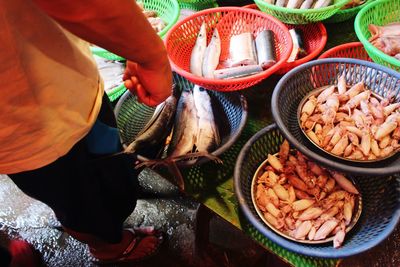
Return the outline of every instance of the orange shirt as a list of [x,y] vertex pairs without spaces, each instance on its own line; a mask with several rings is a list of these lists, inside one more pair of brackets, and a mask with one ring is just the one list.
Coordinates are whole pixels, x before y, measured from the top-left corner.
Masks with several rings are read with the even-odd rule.
[[35,169],[47,165],[65,154],[82,138],[86,135],[95,121],[100,108],[103,94],[102,83],[87,43],[79,39],[65,30],[30,1],[22,0],[0,0],[0,173],[9,174]]

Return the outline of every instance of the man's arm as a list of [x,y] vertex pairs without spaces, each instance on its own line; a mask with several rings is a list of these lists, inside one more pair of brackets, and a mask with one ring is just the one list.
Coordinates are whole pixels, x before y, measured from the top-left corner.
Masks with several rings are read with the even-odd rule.
[[154,103],[146,103],[154,105],[164,100],[171,93],[171,71],[167,55],[162,41],[153,29],[134,0],[89,0],[81,1],[59,0],[33,0],[37,5],[65,28],[81,38],[110,51],[138,64],[138,67],[133,71],[132,75],[137,76],[139,82],[150,95],[154,98]]

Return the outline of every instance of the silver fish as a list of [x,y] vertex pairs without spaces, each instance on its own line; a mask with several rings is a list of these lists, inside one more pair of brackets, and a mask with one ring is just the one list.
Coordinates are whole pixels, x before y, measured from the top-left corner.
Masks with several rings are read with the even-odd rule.
[[202,76],[202,66],[203,60],[207,45],[207,38],[206,25],[204,21],[200,28],[200,30],[197,37],[195,45],[193,48],[191,55],[190,64],[190,69],[191,73],[198,76]]
[[252,33],[247,32],[236,35],[233,35],[230,39],[230,45],[229,50],[231,63],[231,67],[235,67],[243,65],[253,65],[257,64],[257,59],[255,45]]
[[179,100],[176,113],[172,139],[174,143],[169,149],[169,156],[172,158],[184,155],[192,151],[193,147],[196,142],[198,131],[198,126],[197,111],[195,105],[193,94],[191,91],[183,91]]
[[315,9],[320,8],[326,7],[330,5],[331,4],[331,0],[318,0],[315,4],[313,8]]
[[287,0],[276,0],[275,6],[276,4],[276,6],[285,7],[287,3]]
[[258,65],[249,65],[245,66],[241,66],[229,68],[214,70],[214,75],[216,79],[227,79],[238,78],[247,76],[255,74],[260,72],[264,70],[263,69],[262,67]]
[[255,43],[256,45],[257,50],[258,64],[263,68],[267,68],[275,64],[276,63],[275,50],[274,37],[274,33],[270,30],[264,30],[257,34]]
[[305,0],[300,7],[300,9],[310,9],[314,2],[314,0]]
[[289,8],[298,8],[302,2],[302,0],[289,0],[286,7]]
[[174,90],[174,93],[166,99],[163,105],[160,110],[150,123],[138,136],[125,150],[126,153],[137,153],[142,154],[140,150],[148,150],[157,146],[164,142],[166,138],[169,134],[172,128],[176,111],[179,94],[179,90]]
[[221,40],[217,29],[215,29],[213,33],[213,35],[210,42],[205,51],[204,58],[202,64],[202,73],[203,77],[209,78],[213,78],[214,76],[213,72],[217,67],[219,63],[219,60],[221,52]]
[[214,148],[220,144],[220,139],[218,129],[216,124],[214,118],[210,97],[205,89],[195,85],[193,89],[193,93],[195,106],[197,111],[198,123],[198,131],[196,140],[195,144],[198,151],[201,152],[210,152]]
[[290,29],[289,32],[291,36],[293,44],[293,48],[291,54],[288,59],[287,62],[292,62],[307,55],[307,53],[305,49],[304,50],[304,46],[302,38],[302,31],[299,29]]

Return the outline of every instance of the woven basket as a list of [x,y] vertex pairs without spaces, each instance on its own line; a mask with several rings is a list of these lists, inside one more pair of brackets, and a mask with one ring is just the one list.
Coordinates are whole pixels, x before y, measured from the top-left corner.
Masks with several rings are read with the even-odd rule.
[[[166,36],[165,42],[172,66],[175,71],[192,82],[210,90],[223,91],[234,91],[244,89],[253,86],[277,71],[284,62],[286,62],[292,49],[292,43],[291,38],[286,26],[274,18],[259,11],[237,7],[223,7],[204,10],[196,13],[177,23]],[[195,43],[199,29],[204,20],[206,22],[208,42],[211,38],[214,28],[218,29],[221,39],[221,51],[220,62],[227,60],[229,56],[229,42],[231,36],[245,31],[244,27],[245,23],[240,24],[238,27],[233,28],[235,21],[244,21],[249,27],[251,32],[256,35],[261,31],[266,29],[273,30],[275,37],[277,63],[271,67],[257,74],[246,77],[233,79],[221,80],[200,77],[190,73],[189,69],[191,53]]]
[[327,167],[358,175],[374,175],[379,176],[400,173],[400,160],[399,153],[392,158],[375,163],[354,163],[338,159],[319,149],[305,137],[300,128],[297,119],[297,109],[300,102],[307,93],[317,88],[331,84],[337,84],[338,77],[345,71],[347,75],[346,80],[349,85],[353,85],[362,80],[371,90],[380,95],[385,97],[390,93],[395,93],[396,97],[395,101],[400,103],[400,73],[394,71],[380,65],[365,61],[353,59],[337,58],[332,59],[322,59],[306,63],[294,69],[285,75],[276,86],[272,98],[272,114],[278,126],[289,142],[293,144],[297,149],[310,158],[319,163]]
[[[211,153],[216,156],[220,155],[225,151],[236,141],[243,129],[247,119],[247,103],[244,97],[236,93],[227,94],[213,91],[209,91],[210,96],[214,112],[214,117],[219,130],[221,140],[221,144],[216,150]],[[121,134],[122,143],[127,144],[131,143],[142,129],[153,116],[155,109],[139,103],[136,98],[127,91],[120,99],[117,104],[115,109],[115,113],[117,120],[117,124]],[[185,90],[191,89],[194,85],[181,76],[174,74],[174,82],[180,89]],[[180,167],[188,167],[197,164],[202,164],[208,161],[207,157],[202,159],[178,162]]]
[[[168,25],[161,31],[157,33],[162,39],[169,30],[177,21],[179,17],[180,11],[179,5],[177,0],[141,0],[136,2],[142,2],[146,10],[152,10],[157,12],[158,16],[162,18],[162,20]],[[91,48],[93,54],[111,60],[124,60],[124,58],[114,54],[102,48],[96,47]]]
[[346,4],[349,0],[336,0],[334,4],[323,8],[315,9],[293,9],[284,7],[280,7],[272,4],[270,4],[263,0],[254,0],[254,1],[260,10],[277,18],[283,22],[290,24],[305,24],[317,22],[324,20],[330,17],[340,10],[340,8]]
[[197,11],[203,10],[205,9],[218,7],[218,4],[213,0],[178,0],[178,3],[180,7],[180,9],[187,9]]
[[319,59],[328,58],[351,58],[372,61],[363,46],[362,43],[358,42],[350,42],[352,43],[348,43],[337,46],[330,49],[320,55]]
[[237,160],[234,175],[234,185],[237,198],[242,211],[247,219],[259,232],[246,229],[250,234],[255,236],[260,232],[267,238],[286,249],[297,253],[314,257],[333,258],[341,258],[350,256],[364,252],[374,247],[387,238],[395,228],[400,218],[400,196],[398,193],[400,189],[400,178],[398,175],[375,178],[371,177],[352,177],[356,183],[363,197],[362,215],[355,226],[346,236],[342,248],[338,249],[333,248],[332,243],[316,244],[312,245],[300,243],[286,239],[273,231],[264,223],[258,215],[254,207],[251,196],[251,185],[254,174],[260,164],[266,159],[268,154],[273,154],[279,151],[280,144],[284,141],[284,137],[275,124],[273,124],[263,129],[251,138],[242,149]]
[[371,37],[371,35],[368,29],[369,24],[374,24],[383,26],[389,23],[395,22],[399,22],[400,12],[400,0],[378,0],[370,3],[364,7],[362,9],[358,14],[355,20],[355,29],[357,36],[363,45],[364,45],[365,49],[374,62],[386,66],[400,72],[400,61],[386,54],[375,47],[367,40]]
[[324,23],[337,23],[345,21],[350,19],[356,16],[359,11],[366,5],[370,2],[374,1],[376,0],[367,0],[364,4],[351,8],[345,9],[341,9],[338,11],[332,16],[324,21]]

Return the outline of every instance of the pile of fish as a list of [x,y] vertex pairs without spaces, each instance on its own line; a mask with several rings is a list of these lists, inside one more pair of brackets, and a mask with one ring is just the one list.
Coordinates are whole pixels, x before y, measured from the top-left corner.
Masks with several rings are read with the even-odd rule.
[[365,3],[367,1],[365,0],[352,0],[350,1],[343,6],[342,9],[347,9],[356,7],[361,5]]
[[106,92],[109,92],[121,84],[122,79],[125,68],[125,64],[121,62],[117,61],[109,60],[96,56],[94,56],[99,71],[102,78],[104,82],[104,88]]
[[368,28],[371,34],[371,38],[369,40],[374,46],[386,54],[394,57],[400,61],[400,22],[394,22],[396,23],[391,23],[384,26],[378,26],[371,23]]
[[[239,78],[255,74],[260,72],[276,63],[275,54],[274,33],[269,30],[264,30],[258,33],[255,39],[250,31],[234,35],[230,38],[229,53],[229,59],[221,65],[228,65],[228,68],[216,69],[220,65],[221,45],[221,40],[217,28],[215,28],[210,42],[207,47],[207,34],[206,25],[203,21],[191,54],[190,63],[190,70],[192,74],[206,78],[225,79]],[[243,26],[249,28],[243,21],[238,20],[233,27],[233,29]]]
[[159,17],[158,16],[157,12],[152,10],[145,10],[142,2],[137,2],[138,5],[141,9],[143,13],[146,17],[150,23],[153,28],[157,33],[160,32],[167,26],[165,22]]
[[192,90],[184,90],[180,93],[176,88],[174,92],[164,103],[153,118],[137,137],[125,150],[126,153],[136,153],[142,155],[150,148],[165,145],[165,141],[172,131],[172,141],[169,145],[168,150],[168,157],[172,159],[178,158],[196,152],[201,152],[208,153],[213,151],[216,147],[220,145],[220,138],[218,128],[215,121],[210,97],[205,89],[195,85]]
[[331,0],[275,0],[263,0],[269,4],[273,4],[277,6],[295,9],[314,9],[326,7],[330,5],[335,1]]
[[338,156],[353,160],[374,160],[390,156],[397,152],[400,148],[400,103],[393,103],[393,97],[382,98],[368,90],[362,81],[349,88],[346,84],[346,80],[343,74],[339,79],[337,86],[333,85],[328,86],[318,94],[312,94],[301,108],[300,121],[301,127],[313,142],[327,151]]
[[297,151],[290,152],[289,143],[285,140],[281,146],[278,156],[268,154],[267,164],[257,174],[255,193],[256,205],[262,212],[264,219],[271,225],[284,234],[298,240],[324,240],[334,235],[333,243],[335,248],[341,247],[346,233],[346,228],[353,221],[354,207],[360,191],[343,175],[337,172],[328,170],[316,164]]

